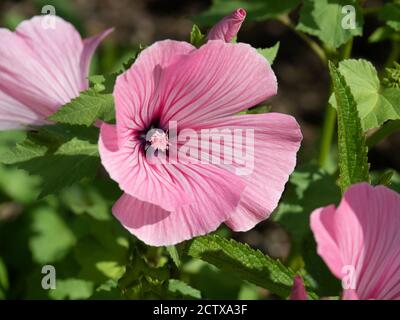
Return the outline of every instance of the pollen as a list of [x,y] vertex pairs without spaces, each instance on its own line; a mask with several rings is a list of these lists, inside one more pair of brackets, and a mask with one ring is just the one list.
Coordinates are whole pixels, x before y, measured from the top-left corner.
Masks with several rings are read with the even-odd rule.
[[151,147],[157,150],[164,152],[168,150],[169,144],[168,137],[167,133],[160,129],[153,129],[148,132],[146,136],[146,141],[150,142]]

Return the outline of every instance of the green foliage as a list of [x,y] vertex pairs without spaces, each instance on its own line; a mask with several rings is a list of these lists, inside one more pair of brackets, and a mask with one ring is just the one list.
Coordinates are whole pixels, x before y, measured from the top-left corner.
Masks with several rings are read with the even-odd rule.
[[6,294],[9,286],[7,269],[1,257],[0,258],[0,300],[4,299],[6,298]]
[[329,66],[333,89],[336,99],[337,104],[338,126],[338,138],[339,160],[340,177],[339,184],[343,193],[349,186],[358,182],[369,181],[369,167],[367,155],[367,149],[359,115],[357,110],[357,106],[353,96],[347,84],[345,79],[334,65],[330,62]]
[[213,0],[212,6],[205,12],[193,18],[196,23],[206,26],[210,26],[217,22],[225,16],[229,14],[238,8],[244,8],[247,12],[247,20],[265,20],[278,17],[280,15],[289,12],[300,4],[302,0],[287,0],[283,1],[277,0],[247,0],[249,1],[241,0]]
[[[400,119],[400,106],[398,102],[400,99],[400,88],[386,88],[381,86],[376,69],[370,62],[362,59],[356,60],[350,59],[339,62],[339,70],[350,89],[355,100],[363,129],[366,130],[378,127],[386,121]],[[333,96],[329,101],[335,108],[337,104]]]
[[292,241],[292,251],[297,253],[301,252],[304,241],[310,232],[309,223],[309,218],[312,211],[317,208],[331,204],[338,203],[340,199],[340,190],[336,184],[334,178],[324,170],[314,165],[299,166],[291,176],[287,185],[283,196],[277,209],[271,217],[280,224],[285,227],[290,234]]
[[[300,19],[296,29],[317,37],[325,44],[329,47],[333,48],[337,48],[344,44],[354,36],[358,36],[362,35],[363,22],[363,17],[359,5],[353,0],[350,1],[346,0],[304,0],[304,2],[300,12]],[[352,5],[355,9],[356,24],[354,29],[346,29],[342,27],[342,21],[345,16],[342,12],[343,7],[347,5]]]
[[204,34],[202,34],[200,29],[199,28],[196,24],[194,24],[190,35],[190,43],[196,47],[200,47],[201,45],[205,43],[206,38]]
[[6,164],[13,164],[33,175],[39,175],[42,179],[42,188],[40,197],[57,192],[65,187],[70,185],[85,178],[92,178],[95,174],[100,163],[99,158],[97,144],[97,130],[94,128],[87,128],[74,126],[56,125],[54,126],[42,126],[38,131],[30,132],[25,140],[0,155],[0,162]]
[[34,261],[40,264],[54,263],[64,258],[70,249],[75,245],[77,240],[75,236],[55,210],[44,207],[40,207],[33,212],[32,231],[34,232],[34,236],[30,240],[30,246]]
[[201,292],[198,290],[193,288],[186,283],[180,280],[173,279],[169,279],[171,280],[168,280],[168,290],[169,292],[178,296],[187,297],[185,298],[201,299]]
[[277,42],[273,47],[261,49],[262,48],[257,49],[258,52],[267,59],[270,64],[272,65],[276,57],[280,46],[280,42]]
[[259,251],[251,249],[248,245],[234,241],[233,239],[229,240],[214,235],[196,238],[191,243],[188,250],[188,254],[195,258],[199,258],[218,267],[222,270],[228,272],[269,290],[282,297],[286,297],[289,295],[293,282],[294,273],[280,262],[272,259]]
[[395,88],[400,89],[400,64],[396,62],[394,62],[394,66],[391,68],[386,68],[386,76],[383,80],[382,82],[385,87],[391,88]]
[[386,22],[386,24],[392,28],[396,31],[400,31],[400,4],[396,3],[386,3],[382,8],[379,13],[378,17],[382,20]]
[[171,258],[178,269],[181,265],[181,261],[180,256],[178,250],[176,246],[167,246],[166,249]]
[[[81,125],[90,126],[98,119],[102,119],[107,121],[113,118],[114,110],[114,105],[113,96],[110,94],[102,94],[93,89],[83,92],[76,98],[62,107],[48,118],[50,120],[56,122],[73,125]],[[95,84],[99,87],[99,81]]]

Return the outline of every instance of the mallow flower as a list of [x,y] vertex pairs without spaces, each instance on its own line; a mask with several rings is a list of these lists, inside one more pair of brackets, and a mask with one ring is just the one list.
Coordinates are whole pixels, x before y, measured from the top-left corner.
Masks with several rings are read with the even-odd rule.
[[227,42],[238,30],[237,24],[230,24],[231,18],[239,15],[244,19],[245,13],[242,8],[215,26],[222,32],[213,31],[207,43],[197,49],[189,43],[170,40],[156,42],[141,53],[131,68],[117,78],[114,90],[116,113],[116,125],[102,123],[99,141],[99,147],[102,164],[124,193],[113,207],[113,213],[126,229],[147,244],[158,246],[175,244],[184,240],[213,231],[223,223],[236,231],[246,231],[268,217],[277,205],[289,176],[296,164],[296,156],[302,137],[298,123],[291,116],[277,113],[237,115],[238,113],[262,102],[277,93],[277,80],[267,60],[248,44]]
[[0,130],[15,129],[31,125],[42,125],[48,123],[45,119],[60,107],[79,95],[81,91],[88,89],[88,74],[90,62],[93,54],[99,44],[112,30],[107,30],[96,36],[82,40],[81,36],[71,24],[56,16],[36,16],[29,20],[22,22],[14,32],[4,28],[0,28]]
[[346,300],[367,299],[389,300],[400,299],[400,195],[385,186],[372,186],[366,183],[360,183],[350,187],[345,193],[338,208],[333,205],[315,210],[311,215],[311,228],[317,243],[318,252],[333,274],[342,281],[343,290],[342,299]]

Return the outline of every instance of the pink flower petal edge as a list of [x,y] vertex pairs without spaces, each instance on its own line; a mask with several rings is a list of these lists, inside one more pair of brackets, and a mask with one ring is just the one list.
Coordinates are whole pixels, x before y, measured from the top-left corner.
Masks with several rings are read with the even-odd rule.
[[237,34],[246,16],[246,11],[240,7],[229,15],[225,17],[214,26],[209,32],[207,36],[208,40],[222,40],[226,42],[231,42],[232,40]]
[[400,195],[386,187],[382,186],[374,187],[366,183],[360,183],[350,187],[345,193],[338,208],[329,206],[315,210],[311,215],[311,227],[318,246],[318,253],[336,277],[342,280],[344,289],[342,299],[378,299],[387,300],[400,299]]
[[[247,230],[268,216],[276,206],[289,175],[293,171],[302,136],[297,122],[290,116],[270,113],[262,115],[235,116],[239,112],[262,102],[277,93],[277,81],[269,63],[249,45],[227,43],[221,40],[210,40],[198,49],[185,42],[167,40],[157,42],[144,50],[130,69],[118,77],[114,90],[116,109],[116,125],[101,124],[99,147],[102,164],[124,192],[113,208],[113,213],[126,229],[146,243],[157,246],[174,244],[213,231],[224,222],[235,230]],[[253,130],[255,135],[254,172],[245,176],[236,175],[237,163],[216,165],[217,164],[150,163],[145,155],[150,142],[144,138],[156,127],[159,136],[164,138],[161,153],[167,154],[171,148],[171,139],[167,140],[165,133],[169,131],[170,121],[177,122],[178,131],[191,130],[197,134],[203,129],[222,129]]]
[[46,117],[52,114],[61,106],[78,96],[80,91],[88,89],[88,82],[87,78],[90,61],[97,46],[113,29],[107,30],[94,37],[83,40],[71,24],[56,16],[52,17],[55,21],[54,28],[46,26],[45,19],[49,18],[41,15],[23,22],[17,27],[15,33],[0,27],[0,130],[22,128],[27,125],[39,125],[47,123]]

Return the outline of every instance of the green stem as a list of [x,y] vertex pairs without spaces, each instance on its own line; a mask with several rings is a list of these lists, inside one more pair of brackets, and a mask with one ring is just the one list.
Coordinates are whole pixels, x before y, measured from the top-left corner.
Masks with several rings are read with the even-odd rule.
[[[332,143],[336,125],[336,110],[328,104],[326,108],[326,113],[322,131],[320,150],[318,161],[319,166],[323,168],[327,165],[327,162],[329,155]],[[348,59],[351,55],[352,48],[353,44],[353,39],[350,39],[344,46],[342,50],[341,57],[343,59]]]
[[387,122],[371,135],[368,137],[366,142],[369,149],[376,145],[377,144],[386,137],[400,130],[400,120],[392,120],[394,121],[389,121]]
[[322,49],[320,45],[305,34],[296,29],[296,28],[290,20],[288,16],[287,15],[283,15],[279,17],[278,18],[278,22],[279,21],[290,29],[298,35],[314,52],[321,60],[323,63],[327,64],[328,60],[324,50]]
[[326,166],[332,142],[336,124],[336,110],[328,104],[326,110],[326,112],[322,131],[322,135],[320,147],[320,151],[318,160],[319,166],[323,168]]

